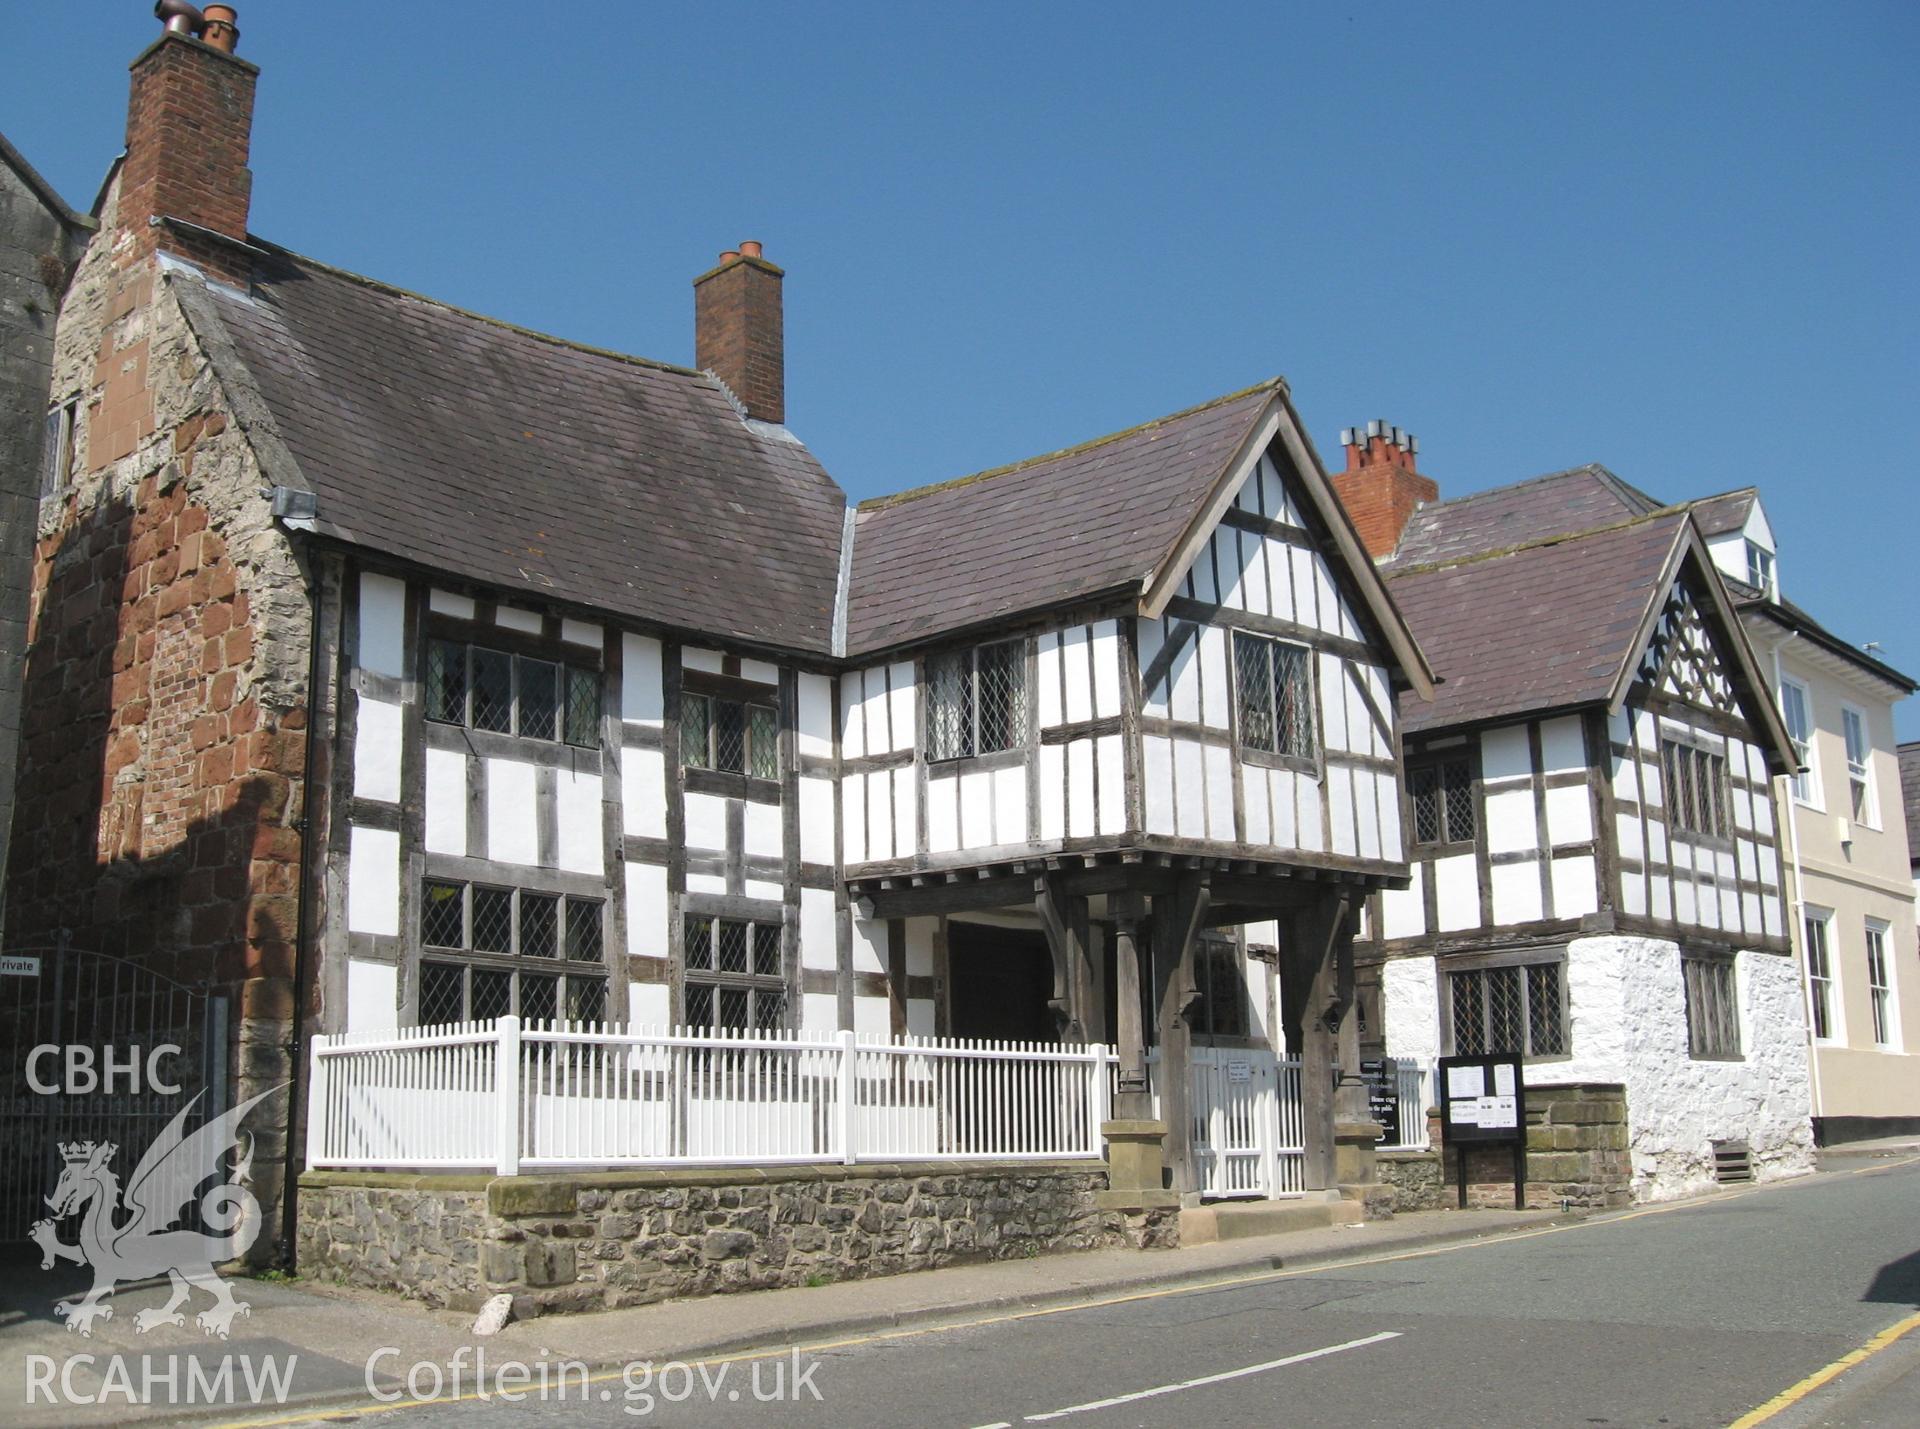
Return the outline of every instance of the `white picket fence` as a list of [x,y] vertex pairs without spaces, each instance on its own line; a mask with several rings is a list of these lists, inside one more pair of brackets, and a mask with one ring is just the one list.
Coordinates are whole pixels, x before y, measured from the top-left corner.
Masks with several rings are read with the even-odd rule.
[[306,1160],[310,1168],[492,1167],[501,1174],[569,1166],[696,1165],[927,1160],[1100,1158],[1115,1054],[1110,1047],[920,1038],[889,1039],[833,1033],[623,1029],[604,1025],[531,1022],[510,1016],[484,1023],[322,1036],[313,1043]]

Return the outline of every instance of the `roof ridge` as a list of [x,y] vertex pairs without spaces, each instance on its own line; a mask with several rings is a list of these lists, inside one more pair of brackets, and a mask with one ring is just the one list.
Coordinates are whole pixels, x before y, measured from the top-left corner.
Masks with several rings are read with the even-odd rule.
[[1613,523],[1540,537],[1505,547],[1407,566],[1387,566],[1382,572],[1390,582],[1406,576],[1477,564],[1552,545],[1566,544],[1647,524],[1663,519],[1688,514],[1685,505],[1663,507]]
[[1276,376],[1253,385],[1135,425],[1053,451],[1035,455],[1007,464],[861,501],[855,509],[860,512],[883,510],[943,491],[955,489],[1001,476],[1041,463],[1080,454],[1168,423],[1242,399],[1259,392],[1286,390],[1285,377]]
[[1610,470],[1600,463],[1591,462],[1560,470],[1540,474],[1505,484],[1426,504],[1422,509],[1432,511],[1444,507],[1460,506],[1486,498],[1508,494],[1514,491],[1581,473],[1592,473],[1619,481]]
[[701,370],[576,341],[473,310],[313,258],[249,232],[248,241],[264,248],[273,254],[296,264],[311,267],[366,288],[418,302],[509,332],[551,345],[636,366],[713,381],[712,375]]

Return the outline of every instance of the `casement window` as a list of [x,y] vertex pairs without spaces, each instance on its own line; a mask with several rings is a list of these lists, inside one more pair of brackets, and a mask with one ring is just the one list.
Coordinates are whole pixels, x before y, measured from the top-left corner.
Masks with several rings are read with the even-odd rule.
[[1843,731],[1847,760],[1851,815],[1854,822],[1878,828],[1878,809],[1870,772],[1871,747],[1868,738],[1864,713],[1852,707],[1842,707]]
[[780,923],[688,915],[683,922],[683,966],[682,1025],[692,1028],[720,1028],[742,1030],[776,1030],[785,1024],[788,988],[782,960]]
[[1723,755],[1686,742],[1662,740],[1662,762],[1670,823],[1675,831],[1711,837],[1727,837],[1730,831],[1730,811],[1726,759]]
[[1878,1047],[1893,1047],[1897,1041],[1893,1015],[1892,992],[1887,955],[1888,925],[1869,919],[1865,927],[1866,958],[1869,996],[1874,1042]]
[[993,643],[929,658],[926,664],[927,697],[926,750],[929,761],[951,760],[1023,746],[1028,735],[1026,642],[1021,639]]
[[53,494],[71,482],[74,472],[78,437],[79,405],[78,401],[69,401],[47,412],[39,495],[43,497]]
[[458,641],[434,639],[427,643],[426,718],[476,729],[593,748],[600,746],[601,676],[596,670],[508,653]]
[[1829,1040],[1838,1037],[1839,994],[1835,981],[1830,937],[1831,914],[1809,910],[1803,920],[1805,951],[1807,966],[1812,1034],[1816,1039]]
[[1470,761],[1463,755],[1408,764],[1407,777],[1412,808],[1414,843],[1418,845],[1437,845],[1472,842],[1477,834]]
[[1735,967],[1731,958],[1682,955],[1682,965],[1690,1057],[1697,1059],[1738,1059],[1742,1054]]
[[428,878],[421,886],[420,930],[422,947],[417,1021],[422,1025],[485,1020],[512,1013],[528,1019],[602,1021],[607,1017],[604,906],[600,900]]
[[1199,997],[1189,1024],[1195,1036],[1241,1038],[1249,1036],[1247,984],[1238,947],[1230,941],[1208,938],[1202,940],[1196,950],[1194,973]]
[[1452,1049],[1456,1055],[1516,1054],[1536,1058],[1568,1055],[1569,1045],[1563,959],[1449,970],[1447,974],[1448,1009]]
[[1746,582],[1770,597],[1774,592],[1774,558],[1773,554],[1749,539],[1745,543],[1746,565]]
[[1813,740],[1813,724],[1811,716],[1811,696],[1807,686],[1784,676],[1781,682],[1781,703],[1782,713],[1795,753],[1796,761],[1807,772],[1795,773],[1790,777],[1791,791],[1796,800],[1811,807],[1819,807],[1818,783]]
[[688,767],[743,774],[756,778],[775,779],[779,777],[778,722],[773,705],[695,692],[682,692],[681,745],[683,763]]
[[1239,737],[1242,747],[1312,761],[1317,755],[1317,734],[1313,715],[1312,654],[1308,648],[1236,630],[1233,635],[1234,675],[1238,705]]

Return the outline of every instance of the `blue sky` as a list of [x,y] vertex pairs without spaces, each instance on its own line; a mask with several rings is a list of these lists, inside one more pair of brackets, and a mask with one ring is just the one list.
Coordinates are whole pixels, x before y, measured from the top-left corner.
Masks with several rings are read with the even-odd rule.
[[[1453,495],[1592,460],[1668,500],[1757,483],[1780,535],[1783,588],[1841,634],[1920,675],[1915,566],[1920,472],[1916,145],[1920,7],[1899,3],[1837,5],[752,5],[413,3],[365,6],[259,0],[240,4],[241,52],[263,67],[254,135],[254,229],[308,254],[519,323],[671,361],[692,359],[690,279],[743,237],[787,268],[789,420],[855,497],[941,479],[1088,438],[1284,372],[1324,456],[1337,461],[1338,428],[1380,416],[1420,435],[1423,468]],[[141,0],[23,8],[11,33],[34,57],[11,73],[0,127],[74,203],[85,206],[123,135],[127,63],[158,29]],[[1920,699],[1900,710],[1901,736],[1920,737]]]

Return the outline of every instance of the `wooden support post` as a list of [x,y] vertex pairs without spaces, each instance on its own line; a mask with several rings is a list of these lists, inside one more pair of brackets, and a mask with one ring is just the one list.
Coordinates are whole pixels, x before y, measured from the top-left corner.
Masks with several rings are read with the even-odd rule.
[[1342,1023],[1335,942],[1348,920],[1348,892],[1333,888],[1286,920],[1280,959],[1284,1019],[1288,1032],[1289,1049],[1301,1058],[1301,1102],[1304,1136],[1303,1177],[1307,1190],[1331,1190],[1338,1184],[1335,1165],[1335,1067],[1339,1054],[1338,1034]]
[[1113,1112],[1116,1118],[1141,1120],[1151,1116],[1150,1086],[1147,1071],[1142,986],[1140,923],[1144,915],[1143,900],[1138,893],[1115,893],[1109,898],[1109,910],[1114,922],[1116,1025],[1118,1068],[1118,1091]]
[[1190,1030],[1186,1018],[1187,1008],[1197,994],[1193,976],[1193,952],[1210,903],[1209,874],[1200,870],[1180,875],[1174,892],[1154,899],[1153,953],[1160,1056],[1160,1118],[1167,1126],[1166,1154],[1173,1171],[1173,1189],[1183,1196],[1198,1193],[1191,1152],[1189,1077]]
[[1087,986],[1090,963],[1087,935],[1088,919],[1085,897],[1065,893],[1056,874],[1048,873],[1035,879],[1035,910],[1047,939],[1053,967],[1053,993],[1049,1002],[1062,1044],[1081,1045],[1095,1039],[1087,1010]]

